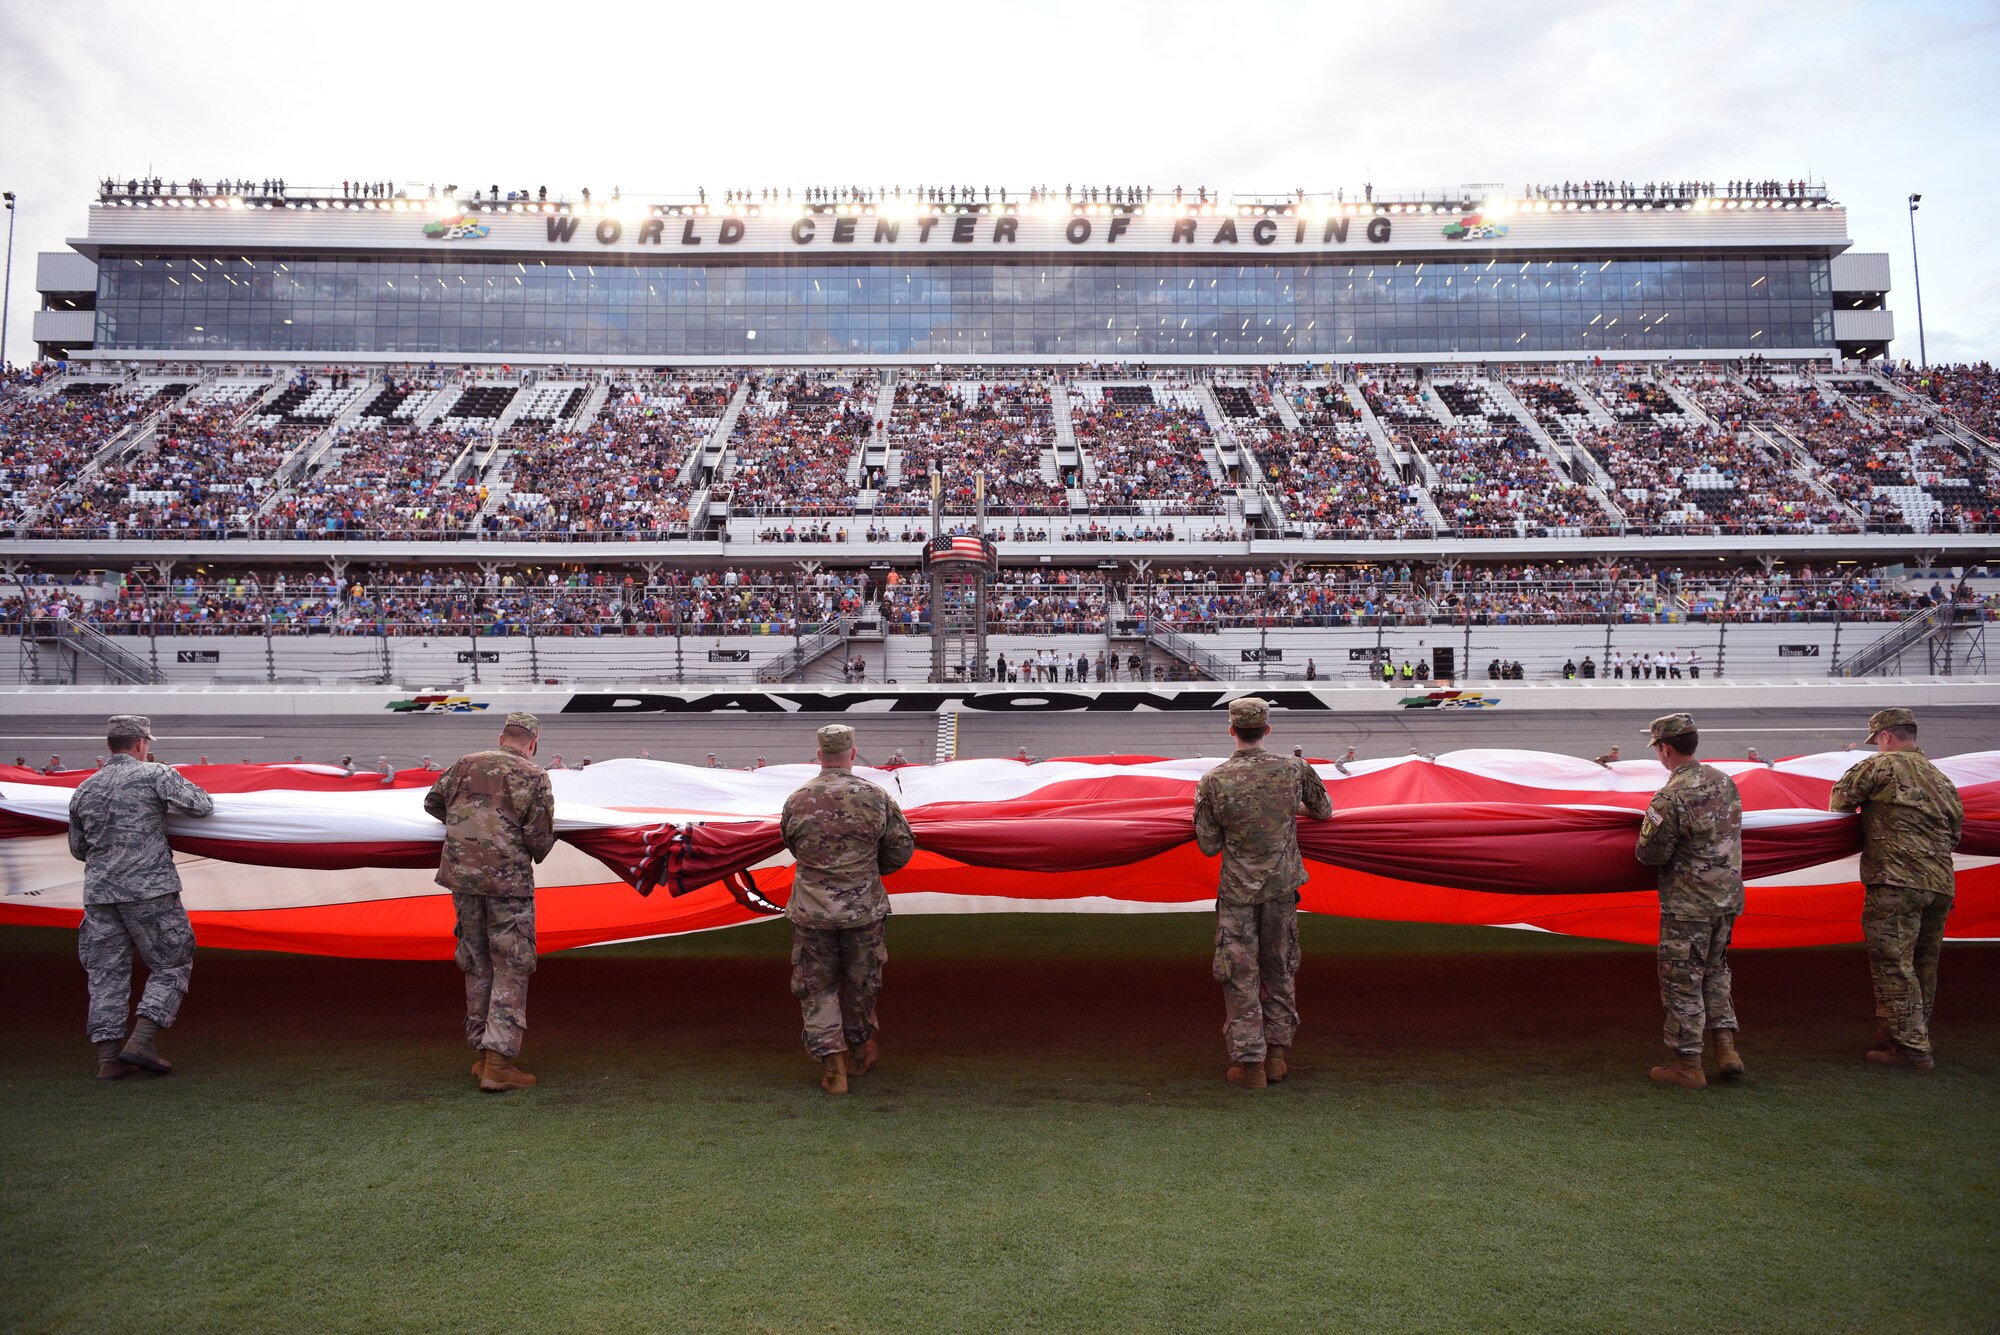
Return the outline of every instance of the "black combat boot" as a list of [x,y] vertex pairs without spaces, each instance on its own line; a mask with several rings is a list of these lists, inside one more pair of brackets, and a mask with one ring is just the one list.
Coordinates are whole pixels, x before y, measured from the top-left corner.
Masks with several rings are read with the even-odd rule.
[[120,1040],[113,1039],[97,1043],[98,1061],[96,1079],[100,1081],[110,1081],[119,1079],[132,1073],[134,1068],[119,1060]]
[[160,1026],[152,1019],[142,1016],[137,1021],[134,1031],[117,1054],[120,1062],[160,1074],[171,1074],[173,1066],[158,1054],[154,1041]]

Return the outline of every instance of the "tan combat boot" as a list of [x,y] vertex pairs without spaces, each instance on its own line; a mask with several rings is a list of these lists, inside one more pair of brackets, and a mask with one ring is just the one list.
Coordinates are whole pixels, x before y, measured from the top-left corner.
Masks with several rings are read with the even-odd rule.
[[1265,1064],[1268,1083],[1283,1083],[1289,1075],[1289,1047],[1273,1045],[1268,1048]]
[[485,1062],[485,1055],[484,1050],[477,1050],[469,1073],[475,1078],[483,1077]]
[[1230,1065],[1226,1073],[1226,1079],[1232,1083],[1247,1089],[1265,1089],[1269,1083],[1265,1061],[1246,1061]]
[[1872,1050],[1890,1051],[1895,1047],[1893,1037],[1886,1022],[1878,1019]]
[[134,1072],[134,1067],[126,1064],[119,1059],[120,1041],[115,1039],[98,1043],[98,1064],[95,1078],[100,1081],[114,1081]]
[[1887,1067],[1904,1067],[1925,1072],[1933,1070],[1935,1065],[1934,1057],[1929,1054],[1920,1054],[1897,1043],[1893,1043],[1888,1050],[1871,1050],[1865,1055],[1868,1062]]
[[822,1059],[822,1072],[820,1083],[823,1090],[830,1095],[846,1095],[849,1091],[848,1078],[847,1053],[843,1051],[828,1055]]
[[1706,1089],[1707,1081],[1702,1069],[1701,1054],[1677,1054],[1675,1065],[1652,1068],[1650,1074],[1652,1081],[1664,1085],[1673,1085],[1694,1090]]
[[496,1050],[483,1050],[484,1061],[480,1079],[480,1089],[484,1092],[503,1092],[514,1089],[534,1086],[537,1082],[537,1077],[518,1068],[511,1059]]
[[868,1074],[875,1066],[879,1059],[879,1044],[876,1038],[871,1037],[857,1050],[851,1050],[848,1059],[848,1073],[852,1078]]
[[1718,1076],[1725,1079],[1734,1079],[1744,1076],[1745,1066],[1735,1044],[1736,1032],[1728,1029],[1711,1029],[1708,1034],[1717,1059]]
[[160,1027],[154,1020],[140,1016],[133,1032],[118,1053],[118,1060],[128,1065],[142,1068],[160,1074],[171,1074],[173,1066],[158,1054],[154,1041]]

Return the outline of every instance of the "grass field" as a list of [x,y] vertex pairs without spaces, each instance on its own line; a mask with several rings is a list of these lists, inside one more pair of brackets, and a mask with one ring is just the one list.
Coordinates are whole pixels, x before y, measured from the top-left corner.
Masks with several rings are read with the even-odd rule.
[[1937,1073],[1924,1078],[1872,1069],[1859,1059],[1871,1031],[1864,962],[1853,949],[1739,955],[1736,980],[1750,1080],[1697,1095],[1650,1085],[1659,1024],[1649,952],[1524,934],[1308,919],[1299,1074],[1256,1095],[1221,1081],[1220,998],[1207,973],[1207,917],[902,918],[892,922],[883,1066],[844,1101],[822,1096],[797,1041],[781,925],[545,958],[535,981],[525,1062],[545,1083],[504,1097],[478,1095],[456,1036],[460,977],[447,962],[413,965],[203,952],[182,1020],[163,1045],[179,1072],[98,1086],[82,1035],[83,983],[67,933],[0,929],[0,1093],[12,1144],[0,1164],[0,1326],[33,1330],[630,1329],[759,1331],[1994,1330],[2000,1311],[2000,952],[1981,945],[1946,950]]

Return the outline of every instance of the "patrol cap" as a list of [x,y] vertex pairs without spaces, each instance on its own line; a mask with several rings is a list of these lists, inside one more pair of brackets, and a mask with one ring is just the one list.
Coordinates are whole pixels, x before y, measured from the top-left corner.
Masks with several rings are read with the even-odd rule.
[[818,729],[816,733],[819,753],[828,756],[837,756],[854,749],[855,739],[854,729],[850,726],[842,724],[829,724]]
[[534,714],[524,711],[513,711],[507,715],[504,726],[508,728],[516,728],[524,731],[534,737],[539,738],[540,722]]
[[1890,707],[1878,711],[1869,717],[1867,738],[1872,741],[1875,736],[1885,729],[1900,726],[1915,727],[1917,722],[1913,711],[1906,707]]
[[125,714],[109,717],[106,734],[107,742],[114,743],[153,738],[150,717]]
[[1233,727],[1269,727],[1269,704],[1258,697],[1243,697],[1231,701],[1228,706],[1230,722]]
[[1695,723],[1691,715],[1684,713],[1674,713],[1654,719],[1644,731],[1649,735],[1649,741],[1656,744],[1666,739],[1697,731]]

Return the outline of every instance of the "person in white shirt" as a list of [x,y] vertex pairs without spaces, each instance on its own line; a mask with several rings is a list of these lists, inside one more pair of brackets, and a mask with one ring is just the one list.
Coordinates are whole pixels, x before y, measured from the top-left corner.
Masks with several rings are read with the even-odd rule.
[[1690,679],[1699,679],[1701,674],[1698,650],[1690,649],[1687,661],[1688,671]]

